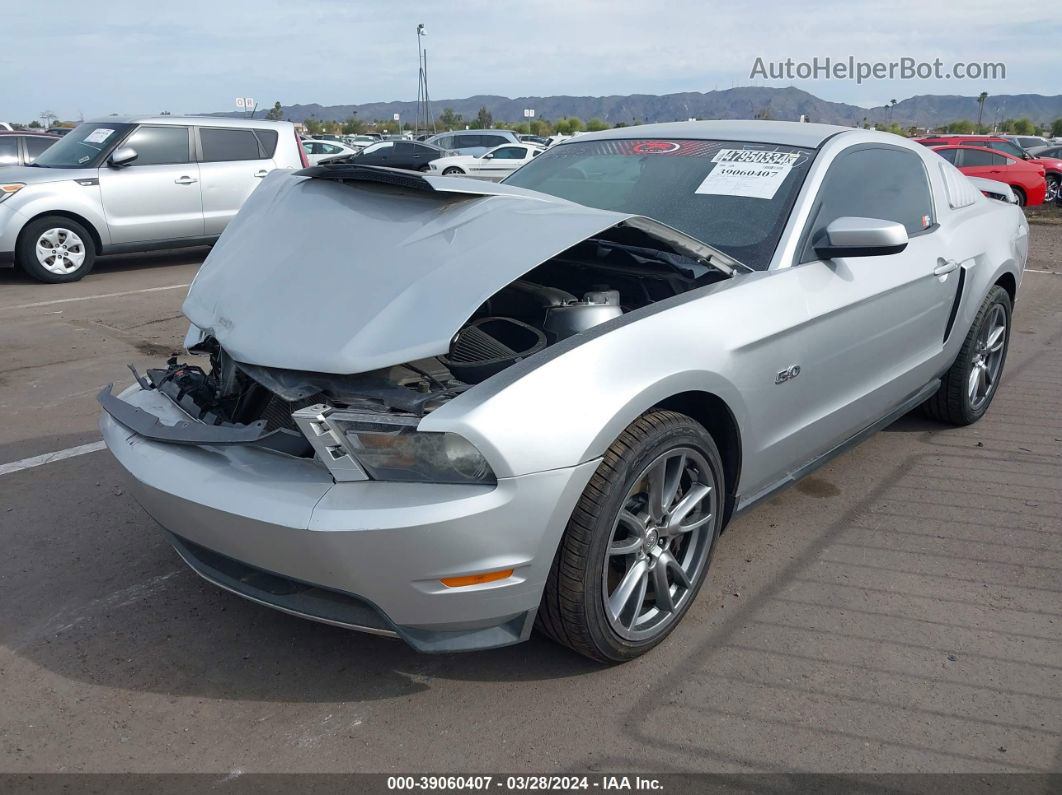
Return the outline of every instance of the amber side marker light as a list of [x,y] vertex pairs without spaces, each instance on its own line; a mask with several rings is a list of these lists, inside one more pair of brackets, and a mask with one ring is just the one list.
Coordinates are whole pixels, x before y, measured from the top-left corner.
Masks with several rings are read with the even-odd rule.
[[514,569],[507,569],[497,571],[465,576],[453,577],[441,579],[441,582],[448,587],[460,587],[473,585],[500,580],[510,577],[513,573]]

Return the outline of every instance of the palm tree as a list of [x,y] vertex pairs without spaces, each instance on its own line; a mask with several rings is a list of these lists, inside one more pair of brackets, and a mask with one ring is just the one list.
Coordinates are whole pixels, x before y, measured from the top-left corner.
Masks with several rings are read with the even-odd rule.
[[891,115],[893,107],[897,104],[897,100],[892,98],[886,107],[887,111],[886,118],[887,122],[891,121]]
[[982,119],[983,110],[985,102],[988,97],[988,93],[983,91],[979,95],[977,99],[979,106],[978,120],[977,123],[978,127],[978,131],[980,131]]

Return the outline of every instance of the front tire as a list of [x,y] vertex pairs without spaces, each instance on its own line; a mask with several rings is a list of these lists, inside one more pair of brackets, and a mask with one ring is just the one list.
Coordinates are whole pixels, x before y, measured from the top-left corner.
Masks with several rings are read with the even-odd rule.
[[716,444],[705,429],[689,417],[672,411],[652,410],[631,424],[610,447],[575,508],[563,537],[546,584],[536,624],[545,635],[583,655],[602,662],[621,662],[636,658],[659,644],[685,615],[705,579],[722,525],[724,485],[722,463]]
[[84,226],[63,216],[45,216],[29,223],[23,228],[16,245],[16,264],[21,271],[32,278],[47,283],[62,283],[80,280],[92,270],[96,255],[95,243],[91,234]]
[[1016,186],[1011,186],[1016,199],[1017,205],[1020,207],[1025,207],[1027,203],[1026,193],[1020,188]]
[[980,307],[956,360],[943,378],[939,391],[923,405],[924,412],[932,419],[959,426],[973,424],[985,414],[995,395],[1001,378],[1009,345],[1012,308],[1010,296],[1002,287],[994,286]]
[[449,167],[443,170],[442,175],[447,176],[464,175],[465,173],[463,170],[457,167]]

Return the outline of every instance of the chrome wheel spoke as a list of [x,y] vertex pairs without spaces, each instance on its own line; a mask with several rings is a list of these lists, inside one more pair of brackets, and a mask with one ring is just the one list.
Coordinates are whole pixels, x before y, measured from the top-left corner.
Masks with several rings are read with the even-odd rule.
[[980,377],[980,367],[976,362],[971,370],[968,382],[968,395],[971,401],[974,402],[977,396],[977,390]]
[[701,483],[694,483],[671,512],[666,527],[667,534],[678,534],[688,532],[702,525],[711,518],[712,513],[708,512],[691,523],[685,525],[684,520],[711,494],[712,488]]
[[1002,349],[1005,337],[1006,326],[1001,324],[992,329],[987,340],[987,348],[989,352],[995,352]]
[[676,499],[687,464],[687,456],[683,453],[666,460],[665,477],[661,502],[665,512],[670,508]]
[[[643,582],[647,578],[648,570],[648,563],[644,560],[637,560],[626,573],[615,590],[608,599],[608,606],[614,620],[620,621],[624,611],[633,596],[641,590],[644,599],[645,586]],[[640,611],[640,602],[634,609],[635,617]]]
[[673,572],[676,582],[684,588],[689,588],[691,583],[685,571],[679,562],[670,551],[665,550],[660,555],[658,561],[658,566],[662,565]]
[[648,504],[650,520],[654,523],[661,523],[665,520],[666,512],[666,506],[664,498],[667,464],[667,459],[660,459],[648,473]]
[[659,559],[653,568],[654,592],[654,600],[658,609],[664,612],[673,612],[675,608],[675,604],[670,589],[670,584],[667,577],[667,566]]

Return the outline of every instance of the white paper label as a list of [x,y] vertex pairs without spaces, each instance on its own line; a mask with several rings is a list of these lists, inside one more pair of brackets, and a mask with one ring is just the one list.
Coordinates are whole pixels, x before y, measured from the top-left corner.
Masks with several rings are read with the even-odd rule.
[[90,133],[84,140],[85,143],[102,143],[106,141],[114,131],[113,129],[99,128]]
[[797,152],[778,152],[751,150],[722,149],[711,159],[716,165],[694,192],[700,194],[725,195],[769,199],[773,198],[778,189],[800,156]]

